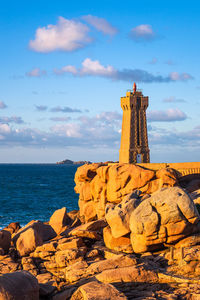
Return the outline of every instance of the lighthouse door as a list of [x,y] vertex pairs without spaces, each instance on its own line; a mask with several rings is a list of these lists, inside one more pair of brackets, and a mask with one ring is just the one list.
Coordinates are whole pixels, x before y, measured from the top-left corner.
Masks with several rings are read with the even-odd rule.
[[142,161],[142,155],[141,154],[137,154],[137,158],[136,161],[137,163],[141,163]]

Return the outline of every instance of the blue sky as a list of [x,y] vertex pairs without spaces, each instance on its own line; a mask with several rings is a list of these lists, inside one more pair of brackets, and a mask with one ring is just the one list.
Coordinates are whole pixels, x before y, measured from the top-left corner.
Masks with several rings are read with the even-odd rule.
[[200,77],[199,72],[200,34],[200,5],[198,1],[155,1],[123,1],[117,2],[112,0],[102,1],[15,1],[1,2],[0,19],[0,34],[1,38],[0,61],[0,162],[45,162],[54,162],[64,159],[101,161],[118,159],[122,113],[120,106],[120,97],[125,95],[126,91],[132,88],[134,80],[145,96],[149,96],[148,125],[151,162],[199,161],[200,139]]

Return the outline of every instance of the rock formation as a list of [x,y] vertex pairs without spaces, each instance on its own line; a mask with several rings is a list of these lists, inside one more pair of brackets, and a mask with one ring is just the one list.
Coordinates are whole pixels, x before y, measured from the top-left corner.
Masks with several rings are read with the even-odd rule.
[[[86,165],[78,169],[75,177],[76,183],[76,190],[80,192],[80,211],[67,212],[65,207],[55,211],[48,222],[32,221],[22,228],[16,223],[12,223],[0,232],[0,299],[7,300],[46,299],[50,300],[111,299],[150,299],[200,299],[199,283],[200,269],[200,217],[193,200],[198,198],[199,193],[193,189],[191,194],[179,187],[175,172],[171,169],[166,169],[155,171],[132,165],[106,163]],[[90,210],[88,214],[85,206]]]
[[179,187],[171,187],[173,188],[163,189],[151,195],[151,197],[145,200],[135,209],[131,215],[130,220],[131,239],[134,252],[142,252],[154,250],[158,250],[162,245],[169,246],[174,244],[185,237],[199,231],[199,214],[191,198]]
[[75,175],[75,184],[76,182],[75,191],[80,194],[79,199],[80,215],[84,217],[86,222],[99,218],[105,217],[105,208],[107,203],[112,203],[116,204],[121,203],[125,196],[131,193],[136,189],[140,190],[142,194],[150,194],[158,190],[163,187],[168,187],[175,186],[177,182],[176,172],[172,169],[167,168],[156,171],[148,169],[132,164],[96,164],[86,165],[79,167]]

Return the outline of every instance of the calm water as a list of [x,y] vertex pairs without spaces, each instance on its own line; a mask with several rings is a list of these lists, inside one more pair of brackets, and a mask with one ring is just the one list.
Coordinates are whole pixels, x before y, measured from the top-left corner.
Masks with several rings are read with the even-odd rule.
[[66,206],[68,211],[78,208],[78,196],[74,191],[74,177],[77,167],[73,165],[37,164],[0,164],[0,228],[4,227],[11,222],[20,222],[21,225],[24,225],[32,219],[44,221],[47,221],[53,212],[61,207]]

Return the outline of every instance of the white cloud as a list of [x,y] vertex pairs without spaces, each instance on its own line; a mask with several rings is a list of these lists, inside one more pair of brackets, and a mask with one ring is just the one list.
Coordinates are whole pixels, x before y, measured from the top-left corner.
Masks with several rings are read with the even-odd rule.
[[86,58],[82,63],[82,67],[79,69],[77,69],[73,66],[69,65],[62,67],[64,68],[54,70],[55,75],[56,74],[59,74],[70,73],[74,75],[84,76],[87,75],[96,76],[111,77],[115,75],[117,71],[112,66],[108,65],[109,66],[104,66],[97,60],[91,60],[90,58]]
[[0,124],[0,133],[3,134],[7,134],[11,132],[11,130],[8,124]]
[[115,111],[114,112],[110,111],[106,112],[102,112],[101,114],[97,115],[98,118],[103,118],[111,121],[114,120],[121,119],[122,115]]
[[169,76],[169,78],[173,81],[186,81],[190,79],[194,79],[193,78],[190,74],[186,73],[171,72]]
[[116,34],[119,31],[116,28],[111,25],[108,21],[103,18],[100,18],[95,16],[89,15],[85,15],[87,16],[83,16],[83,19],[88,23],[98,30],[99,31],[105,34],[112,35]]
[[151,25],[147,24],[142,24],[140,25],[135,27],[131,29],[130,35],[132,39],[134,39],[136,41],[149,41],[153,40],[156,36],[153,30]]
[[77,68],[71,65],[66,65],[68,66],[65,66],[60,69],[54,69],[54,73],[58,75],[60,74],[61,75],[65,73],[70,73],[74,75],[76,75],[78,72],[78,70],[76,69]]
[[58,124],[52,127],[51,128],[52,132],[57,134],[63,136],[74,138],[80,138],[82,137],[82,133],[80,125],[75,123],[67,123],[69,124],[64,124],[62,125]]
[[48,25],[45,27],[39,28],[36,30],[35,39],[30,41],[29,46],[33,51],[46,53],[58,50],[63,51],[73,51],[77,49],[81,48],[92,41],[88,34],[89,30],[88,26],[80,22],[66,19],[60,16],[56,25]]
[[75,75],[76,73],[77,75],[77,71],[75,67],[70,65],[67,66],[63,68],[63,72],[69,72]]
[[147,118],[149,122],[167,122],[182,121],[187,119],[187,115],[185,113],[178,109],[169,109],[165,111],[157,111],[159,110],[151,111],[147,112]]
[[25,74],[27,75],[25,76],[32,77],[40,77],[44,75],[46,75],[46,71],[42,70],[39,69],[41,68],[35,68],[33,69]]
[[0,101],[0,109],[4,109],[8,107],[7,106],[3,101]]
[[106,67],[100,64],[101,63],[97,60],[91,60],[90,58],[86,58],[82,63],[82,67],[80,73],[81,74],[92,75],[97,76],[95,75],[104,76],[111,76],[115,74],[116,72],[116,71],[113,67],[109,65]]

